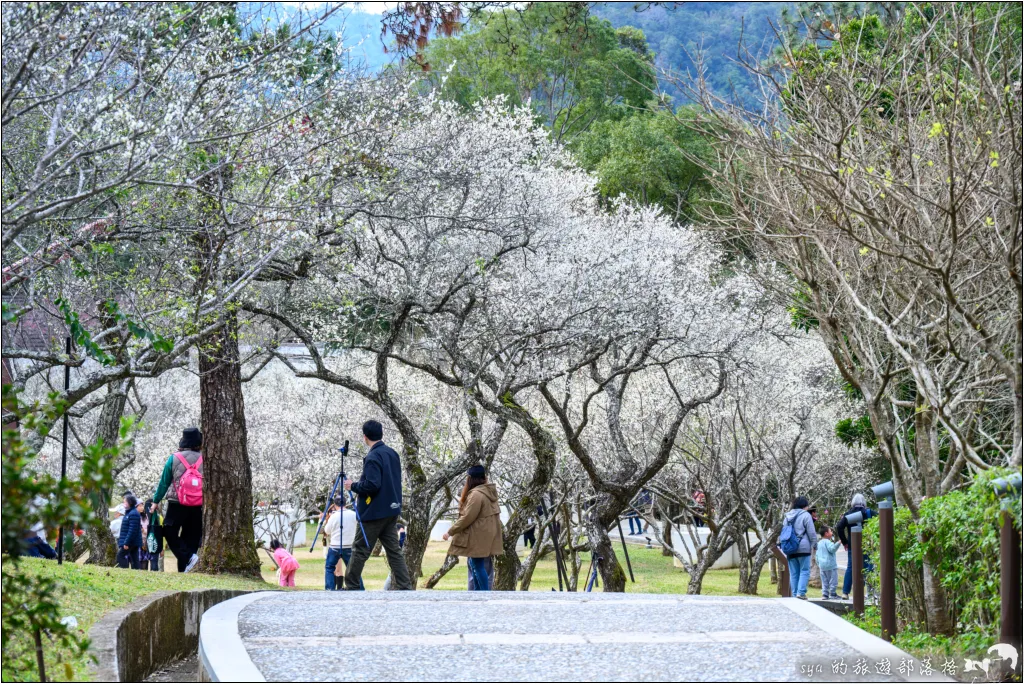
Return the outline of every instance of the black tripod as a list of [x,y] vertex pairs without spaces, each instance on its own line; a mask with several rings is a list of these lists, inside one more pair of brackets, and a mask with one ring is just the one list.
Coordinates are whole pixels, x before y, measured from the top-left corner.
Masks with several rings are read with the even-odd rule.
[[[344,469],[344,460],[349,448],[349,442],[347,439],[341,448],[337,449],[341,452],[341,466],[338,474],[334,481],[321,515],[317,530],[313,538],[310,550],[311,554],[314,550],[316,541],[320,533],[327,518],[327,513],[336,493],[343,484],[345,478]],[[343,518],[339,522],[343,522]]]

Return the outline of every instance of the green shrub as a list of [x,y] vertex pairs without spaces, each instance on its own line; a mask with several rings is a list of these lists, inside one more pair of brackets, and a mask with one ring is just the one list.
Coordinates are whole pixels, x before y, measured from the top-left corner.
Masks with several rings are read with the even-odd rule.
[[[987,650],[994,642],[990,635],[974,630],[952,637],[928,634],[920,629],[919,625],[910,624],[903,627],[892,642],[894,646],[911,654],[921,661],[928,659],[936,670],[949,658],[959,664],[965,659],[981,660],[988,657]],[[880,613],[877,607],[870,606],[865,609],[864,617],[858,617],[852,613],[844,617],[856,626],[878,636],[882,634]]]
[[[94,512],[86,498],[87,485],[110,487],[112,482],[111,463],[128,444],[127,436],[132,424],[127,418],[122,420],[119,443],[108,447],[99,442],[85,447],[79,478],[58,478],[35,469],[36,453],[23,436],[35,430],[43,436],[65,408],[52,397],[46,402],[24,403],[10,384],[2,386],[3,412],[18,417],[20,429],[11,422],[3,425],[2,484],[0,495],[2,518],[0,552],[2,583],[0,638],[0,669],[4,681],[45,680],[45,652],[54,650],[77,657],[85,653],[89,642],[61,621],[62,587],[51,577],[24,572],[22,568],[23,542],[37,522],[52,533],[62,524],[69,533],[75,528],[106,524]],[[56,672],[58,678],[71,679],[72,669],[65,659],[63,672]]]
[[[1000,602],[999,591],[999,518],[1001,506],[990,485],[991,479],[1005,475],[1005,471],[993,471],[978,476],[969,487],[923,501],[916,521],[905,507],[896,508],[894,516],[897,609],[902,629],[923,631],[924,611],[922,564],[925,557],[932,559],[933,570],[947,592],[950,614],[959,634],[995,638],[998,634]],[[864,537],[865,549],[877,567],[878,561],[878,519],[874,517],[865,524]],[[1021,523],[1020,503],[1009,507],[1019,528]],[[878,573],[869,573],[866,580],[877,587]]]

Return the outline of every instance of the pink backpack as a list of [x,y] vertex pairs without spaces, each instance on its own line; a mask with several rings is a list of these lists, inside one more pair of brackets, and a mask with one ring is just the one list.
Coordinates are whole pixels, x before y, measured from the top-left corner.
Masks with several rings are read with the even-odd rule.
[[179,504],[186,506],[201,506],[203,502],[203,492],[202,488],[203,476],[199,469],[203,459],[201,454],[194,464],[190,464],[180,451],[173,455],[184,465],[185,471],[175,487]]

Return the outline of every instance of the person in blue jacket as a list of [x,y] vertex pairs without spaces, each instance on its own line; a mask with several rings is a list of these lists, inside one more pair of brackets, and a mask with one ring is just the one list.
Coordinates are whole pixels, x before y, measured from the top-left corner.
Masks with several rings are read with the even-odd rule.
[[362,533],[355,536],[352,548],[352,561],[348,564],[345,576],[345,589],[358,590],[362,588],[361,575],[365,563],[379,538],[386,554],[395,588],[410,591],[413,587],[400,543],[398,528],[398,519],[401,513],[402,493],[402,470],[398,454],[383,442],[383,426],[377,421],[371,420],[364,423],[362,430],[368,451],[363,460],[361,479],[357,482],[347,478],[344,482],[344,488],[354,493],[356,498],[356,511]]
[[124,497],[125,513],[120,529],[118,540],[117,565],[121,568],[139,569],[140,550],[142,545],[141,517],[137,509],[138,502],[133,495],[128,494]]

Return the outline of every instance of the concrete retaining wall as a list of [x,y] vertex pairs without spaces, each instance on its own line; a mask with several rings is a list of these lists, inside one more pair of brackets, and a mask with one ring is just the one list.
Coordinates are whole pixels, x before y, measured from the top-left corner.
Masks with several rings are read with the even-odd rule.
[[[711,533],[707,527],[694,528],[690,526],[674,527],[672,542],[675,547],[686,557],[688,551],[691,557],[696,559],[696,551],[693,547],[693,543],[690,533],[691,529],[696,533],[701,545],[705,545]],[[712,569],[727,569],[739,567],[740,557],[738,548],[734,544],[729,546],[719,559],[712,565]],[[747,531],[748,546],[758,542],[757,534],[752,531]],[[678,568],[684,567],[678,558],[673,557],[673,565]],[[651,533],[652,542],[658,547],[653,535]]]
[[198,647],[200,619],[210,607],[232,598],[250,593],[246,590],[205,589],[181,592],[164,591],[151,594],[106,615],[90,629],[91,651],[97,657],[96,681],[139,682],[164,665],[196,653]]

